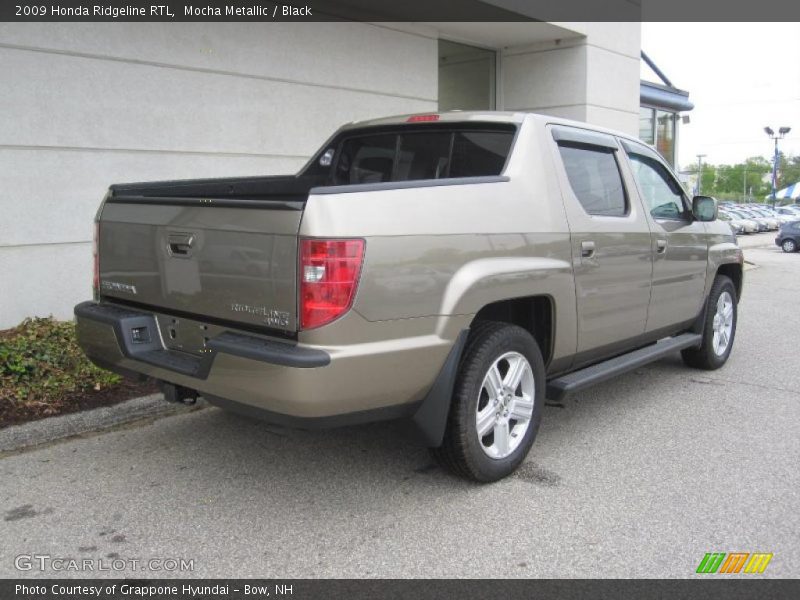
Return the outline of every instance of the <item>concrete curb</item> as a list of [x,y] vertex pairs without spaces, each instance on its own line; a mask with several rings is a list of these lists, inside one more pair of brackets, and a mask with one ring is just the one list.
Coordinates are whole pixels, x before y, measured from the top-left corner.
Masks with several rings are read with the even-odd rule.
[[125,401],[115,405],[59,416],[51,417],[31,422],[0,429],[0,454],[15,452],[68,438],[111,429],[138,421],[155,419],[193,411],[208,406],[201,398],[193,407],[165,402],[162,394],[158,393]]

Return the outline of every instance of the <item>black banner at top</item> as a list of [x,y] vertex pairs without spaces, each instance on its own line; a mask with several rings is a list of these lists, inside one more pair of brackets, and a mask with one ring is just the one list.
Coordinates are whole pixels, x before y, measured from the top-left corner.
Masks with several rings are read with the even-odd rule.
[[0,4],[0,21],[14,22],[105,21],[231,21],[276,22],[355,21],[388,22],[498,22],[559,21],[630,22],[649,21],[800,21],[800,2],[785,0],[632,0],[277,0],[104,0],[3,0]]

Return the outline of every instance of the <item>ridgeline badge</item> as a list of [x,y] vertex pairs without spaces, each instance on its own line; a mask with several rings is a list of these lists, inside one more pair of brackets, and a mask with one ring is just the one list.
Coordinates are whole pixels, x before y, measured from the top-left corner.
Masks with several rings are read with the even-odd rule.
[[290,313],[261,306],[254,306],[238,303],[231,303],[230,311],[250,314],[264,317],[263,322],[267,325],[273,327],[288,328],[290,319]]

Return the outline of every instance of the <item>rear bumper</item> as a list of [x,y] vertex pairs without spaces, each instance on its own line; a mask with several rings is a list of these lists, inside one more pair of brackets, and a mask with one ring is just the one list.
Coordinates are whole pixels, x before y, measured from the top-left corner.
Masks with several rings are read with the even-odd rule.
[[283,424],[304,427],[325,427],[403,417],[413,415],[436,379],[453,343],[432,335],[370,343],[325,348],[278,340],[243,332],[208,326],[208,342],[202,352],[185,352],[165,347],[161,315],[108,303],[86,302],[75,306],[78,343],[89,358],[100,366],[129,376],[140,375],[175,384],[194,390],[211,402],[233,410]]
[[110,326],[113,330],[121,352],[124,357],[201,379],[206,379],[217,355],[223,353],[270,364],[296,368],[311,368],[327,366],[330,362],[330,356],[324,351],[227,331],[209,340],[207,353],[198,356],[164,348],[160,338],[158,325],[153,314],[114,305],[101,304],[90,301],[76,305],[74,312],[78,321],[87,320]]

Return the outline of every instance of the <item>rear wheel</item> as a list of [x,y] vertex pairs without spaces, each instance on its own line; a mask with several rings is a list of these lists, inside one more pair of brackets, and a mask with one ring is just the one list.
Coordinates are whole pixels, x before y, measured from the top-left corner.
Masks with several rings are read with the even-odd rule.
[[785,239],[781,245],[782,250],[787,253],[792,253],[797,251],[797,246],[796,242],[792,239]]
[[728,358],[732,349],[737,325],[737,307],[736,290],[730,278],[719,274],[715,280],[708,298],[701,346],[697,348],[690,348],[682,351],[682,356],[684,363],[691,367],[709,370],[717,369],[724,365]]
[[539,426],[545,388],[545,373],[542,355],[534,338],[525,330],[517,326],[495,322],[480,322],[473,327],[464,353],[455,387],[443,445],[431,451],[443,466],[463,477],[482,482],[496,481],[512,473],[524,459],[533,443]]

